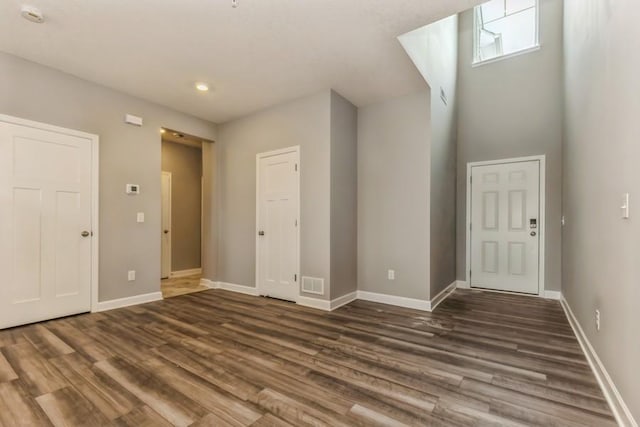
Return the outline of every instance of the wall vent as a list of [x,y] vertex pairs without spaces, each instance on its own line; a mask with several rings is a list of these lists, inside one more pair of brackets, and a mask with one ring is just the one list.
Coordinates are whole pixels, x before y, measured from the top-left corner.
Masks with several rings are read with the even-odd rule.
[[324,278],[316,278],[304,276],[302,278],[302,291],[308,293],[318,294],[323,295],[324,293]]

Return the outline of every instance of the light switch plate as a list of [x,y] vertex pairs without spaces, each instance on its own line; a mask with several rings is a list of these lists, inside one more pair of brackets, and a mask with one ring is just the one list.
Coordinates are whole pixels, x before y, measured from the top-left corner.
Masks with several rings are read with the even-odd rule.
[[130,270],[132,271],[128,271],[128,281],[135,281],[136,275],[136,274],[135,270]]
[[628,219],[630,216],[629,202],[630,203],[629,197],[629,193],[624,193],[622,196],[622,202],[621,206],[622,216],[623,219]]
[[137,215],[137,222],[140,223],[144,223],[145,219],[145,215],[144,212],[138,212]]
[[395,280],[395,270],[389,269],[388,272],[388,280]]

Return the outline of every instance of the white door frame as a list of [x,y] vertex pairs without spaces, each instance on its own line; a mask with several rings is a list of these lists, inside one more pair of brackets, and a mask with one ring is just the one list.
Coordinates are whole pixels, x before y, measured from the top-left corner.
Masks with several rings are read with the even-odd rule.
[[[172,278],[173,271],[172,270],[172,226],[171,228],[172,222],[172,172],[165,171],[161,171],[161,178],[163,175],[167,175],[169,179],[169,216],[168,220],[169,224],[168,243],[169,259],[169,274],[166,278]],[[163,256],[161,252],[161,277],[162,275],[162,270]],[[162,205],[161,206],[161,217],[162,215]],[[161,250],[162,248],[162,240],[161,242]],[[165,230],[162,230],[163,235]],[[162,193],[160,197],[162,198]],[[162,204],[162,199],[160,203]],[[162,229],[165,227],[161,227]]]
[[298,287],[295,303],[300,295],[301,272],[300,271],[300,254],[301,250],[300,239],[300,230],[301,226],[300,215],[301,198],[300,173],[301,169],[300,160],[300,145],[289,147],[256,154],[256,220],[255,224],[256,260],[255,288],[260,296],[260,260],[259,245],[260,237],[258,234],[259,230],[260,212],[260,175],[259,171],[261,159],[292,152],[296,153],[296,160],[298,167],[298,192],[297,196],[298,202],[297,210],[298,226],[296,227],[297,243],[298,248],[296,257],[297,273],[297,279],[296,283]]
[[99,137],[98,135],[52,125],[2,114],[0,114],[0,121],[11,124],[23,126],[46,131],[87,139],[91,142],[91,155],[92,159],[91,172],[91,231],[92,235],[91,242],[91,284],[90,288],[91,302],[91,312],[98,312],[99,282],[99,186]]
[[539,161],[540,168],[539,175],[539,203],[540,215],[538,227],[539,241],[538,284],[538,297],[545,297],[545,246],[546,212],[545,203],[546,197],[545,193],[546,171],[546,155],[538,155],[532,156],[502,159],[487,161],[467,162],[466,191],[466,223],[465,227],[466,233],[466,279],[467,287],[471,287],[470,271],[471,269],[471,232],[470,228],[471,220],[471,168],[475,166],[497,165],[522,162]]

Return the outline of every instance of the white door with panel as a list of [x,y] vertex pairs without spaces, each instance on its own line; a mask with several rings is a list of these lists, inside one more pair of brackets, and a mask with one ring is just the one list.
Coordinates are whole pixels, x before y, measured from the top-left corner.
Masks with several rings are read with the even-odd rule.
[[299,154],[297,147],[289,150],[282,150],[272,153],[259,154],[257,162],[258,183],[257,190],[257,283],[259,294],[291,301],[296,301],[299,294],[298,276],[299,254]]
[[161,232],[161,278],[165,279],[170,277],[172,268],[171,261],[171,199],[172,173],[163,171],[161,173],[161,221],[162,225]]
[[540,218],[540,161],[535,160],[510,163],[471,166],[471,234],[470,238],[471,256],[471,287],[535,294],[539,294]]
[[2,276],[0,283],[0,328],[4,328],[89,311],[91,307],[92,251],[92,139],[18,124],[0,121],[0,269]]

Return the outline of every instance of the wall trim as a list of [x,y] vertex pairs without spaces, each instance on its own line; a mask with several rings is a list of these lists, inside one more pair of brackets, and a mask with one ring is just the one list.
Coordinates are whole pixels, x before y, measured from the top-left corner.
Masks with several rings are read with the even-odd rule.
[[403,297],[365,291],[357,291],[357,298],[363,300],[367,301],[387,304],[402,307],[426,311],[431,311],[431,305],[429,300],[426,300]]
[[224,282],[215,282],[215,289],[221,289],[240,293],[253,296],[259,296],[259,290],[255,287]]
[[468,282],[464,280],[456,280],[456,288],[461,289],[469,289],[470,287],[468,284]]
[[185,270],[173,271],[170,274],[170,278],[177,278],[190,276],[194,275],[198,275],[202,274],[202,268],[197,268],[193,269],[189,269]]
[[303,306],[317,309],[325,311],[331,311],[331,301],[315,298],[302,296],[298,296],[297,300],[297,304]]
[[204,278],[201,278],[200,281],[200,285],[204,286],[211,289],[215,289],[217,287],[216,282],[212,281],[212,280]]
[[544,297],[545,299],[560,300],[562,299],[562,295],[560,291],[545,290],[544,293]]
[[587,337],[565,298],[561,296],[560,300],[562,307],[592,370],[614,415],[617,422],[620,426],[638,427],[638,425],[611,378]]
[[435,297],[430,300],[430,311],[434,311],[436,307],[453,293],[457,287],[457,281],[454,281],[438,293]]
[[159,291],[155,292],[128,297],[110,300],[106,301],[98,302],[97,309],[93,312],[100,312],[105,311],[141,304],[162,300],[163,298],[162,293]]
[[330,310],[334,310],[356,300],[358,295],[357,290],[352,292],[344,295],[340,297],[334,299],[330,301]]

